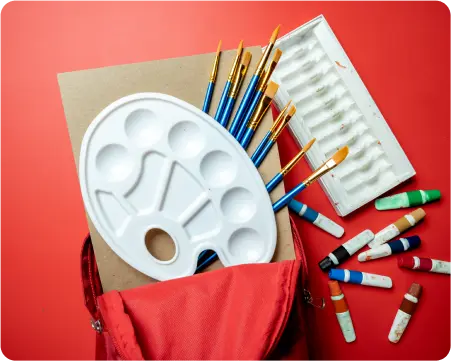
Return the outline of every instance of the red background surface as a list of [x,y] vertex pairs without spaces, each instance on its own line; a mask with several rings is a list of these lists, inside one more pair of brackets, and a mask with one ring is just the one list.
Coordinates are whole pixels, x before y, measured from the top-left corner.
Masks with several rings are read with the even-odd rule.
[[[10,359],[88,359],[94,357],[94,334],[90,327],[88,313],[84,310],[79,277],[79,250],[87,227],[56,77],[61,72],[195,54],[214,51],[220,37],[226,49],[234,48],[243,37],[246,45],[265,44],[275,25],[282,23],[281,35],[322,13],[327,19],[415,168],[418,176],[399,187],[395,191],[438,188],[442,191],[442,201],[424,207],[427,213],[425,221],[407,234],[420,234],[424,243],[415,254],[449,260],[450,255],[450,107],[449,98],[450,12],[442,3],[172,3],[37,3],[15,2],[6,5],[1,14],[2,76],[2,202],[1,287],[1,350]],[[310,333],[314,358],[337,359],[441,359],[450,350],[450,284],[447,276],[398,269],[394,258],[388,258],[359,266],[355,258],[346,263],[347,267],[392,276],[394,289],[386,290],[347,284],[343,286],[349,305],[357,334],[357,342],[345,344],[329,300],[326,310],[313,312],[310,322]],[[345,226],[345,240],[367,228],[376,232],[403,215],[405,211],[377,212],[371,204],[341,220],[336,214],[317,183],[303,193],[300,199]],[[342,242],[326,234],[304,221],[298,221],[309,261],[311,289],[314,294],[328,297],[327,278],[315,264]],[[387,341],[388,332],[403,295],[413,281],[421,283],[425,289],[419,307],[400,343],[394,346]],[[283,134],[280,143],[282,162],[287,162],[298,150],[288,134]],[[291,187],[309,172],[307,164],[301,164],[288,177],[286,186]],[[238,21],[230,23],[237,13]]]

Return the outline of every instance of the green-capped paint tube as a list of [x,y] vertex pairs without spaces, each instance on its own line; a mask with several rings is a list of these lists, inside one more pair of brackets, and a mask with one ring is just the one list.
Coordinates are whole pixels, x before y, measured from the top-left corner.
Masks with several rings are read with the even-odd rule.
[[440,190],[417,190],[415,191],[411,191],[398,194],[392,196],[379,199],[375,200],[375,206],[377,210],[386,210],[404,208],[412,207],[422,205],[440,199],[441,195]]

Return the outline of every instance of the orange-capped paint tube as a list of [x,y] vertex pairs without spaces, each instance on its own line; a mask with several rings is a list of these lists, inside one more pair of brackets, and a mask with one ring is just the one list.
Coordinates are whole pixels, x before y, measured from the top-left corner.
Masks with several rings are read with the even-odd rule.
[[338,321],[344,337],[345,341],[349,343],[355,341],[356,337],[352,321],[348,307],[346,301],[339,285],[338,281],[329,281],[328,283],[330,291],[332,303],[333,303]]

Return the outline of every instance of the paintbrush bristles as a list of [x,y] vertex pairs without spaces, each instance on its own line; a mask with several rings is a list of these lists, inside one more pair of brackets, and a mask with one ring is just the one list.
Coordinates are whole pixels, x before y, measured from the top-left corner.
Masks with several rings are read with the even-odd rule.
[[237,52],[237,53],[241,53],[243,49],[243,40],[241,40],[238,47]]
[[302,151],[307,152],[315,142],[316,140],[316,138],[311,139],[307,144],[306,144],[302,150]]
[[276,83],[272,81],[268,84],[268,85],[265,92],[265,96],[272,98],[274,97],[279,87],[280,86]]
[[221,50],[222,40],[220,40],[218,45],[216,53],[219,54]]
[[273,57],[273,61],[277,63],[280,59],[282,55],[282,51],[280,49],[276,49]]
[[305,186],[309,186],[311,184],[319,178],[333,169],[341,163],[347,156],[349,152],[348,145],[339,150],[316,170],[303,182]]
[[243,57],[243,59],[242,64],[246,66],[247,67],[248,67],[251,60],[252,54],[250,52],[246,52]]
[[309,141],[305,147],[303,147],[299,153],[282,169],[280,173],[284,176],[299,162],[299,160],[303,158],[306,153],[310,148],[312,145],[316,140],[316,138],[313,138],[313,139]]
[[279,31],[280,29],[280,25],[278,25],[276,29],[273,32],[270,39],[270,43],[274,44],[278,36]]
[[291,99],[286,105],[280,112],[278,116],[271,127],[269,132],[272,133],[275,131],[284,117],[287,110],[291,103]]
[[291,118],[295,113],[296,112],[296,108],[293,104],[293,107],[292,105],[288,112],[288,116]]
[[346,158],[349,152],[349,150],[348,146],[345,146],[339,150],[333,155],[331,159],[338,165],[339,164]]

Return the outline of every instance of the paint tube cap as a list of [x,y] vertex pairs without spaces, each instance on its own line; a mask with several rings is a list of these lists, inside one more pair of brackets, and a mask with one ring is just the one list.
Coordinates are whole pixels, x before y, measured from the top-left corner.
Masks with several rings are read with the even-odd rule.
[[430,202],[437,200],[438,200],[441,198],[441,194],[439,190],[426,190],[425,192],[424,190],[426,197],[427,201]]
[[342,294],[342,292],[339,284],[338,281],[332,280],[334,281],[329,281],[328,284],[331,296],[337,296]]
[[322,271],[326,272],[327,271],[331,268],[335,266],[334,265],[332,261],[329,257],[325,257],[325,258],[318,263],[318,264]]
[[412,283],[412,284],[409,289],[408,293],[413,296],[417,298],[418,299],[420,298],[422,291],[422,287],[421,285],[416,283]]
[[411,256],[401,256],[399,257],[398,258],[398,266],[401,268],[407,268],[412,269],[414,266],[414,258]]
[[417,223],[425,217],[426,213],[422,208],[419,208],[409,214],[414,218],[416,223]]
[[288,205],[289,209],[298,214],[301,212],[302,208],[302,204],[294,199],[290,201]]
[[344,281],[345,277],[345,273],[343,269],[334,269],[334,268],[329,271],[329,278],[335,280],[340,281]]
[[413,235],[415,236],[403,237],[408,241],[409,245],[410,250],[411,249],[419,247],[421,243],[421,240],[419,236],[417,235]]

